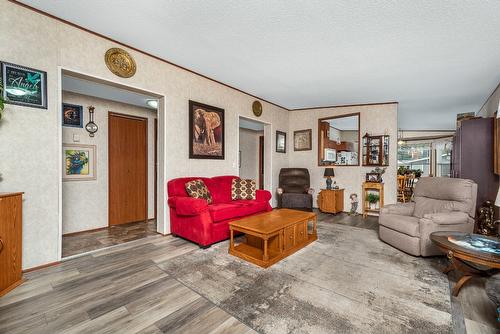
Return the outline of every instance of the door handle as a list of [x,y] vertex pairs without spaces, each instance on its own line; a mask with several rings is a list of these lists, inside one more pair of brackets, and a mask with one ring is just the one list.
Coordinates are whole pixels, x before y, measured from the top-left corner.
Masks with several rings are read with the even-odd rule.
[[2,253],[4,246],[3,240],[0,238],[0,255]]

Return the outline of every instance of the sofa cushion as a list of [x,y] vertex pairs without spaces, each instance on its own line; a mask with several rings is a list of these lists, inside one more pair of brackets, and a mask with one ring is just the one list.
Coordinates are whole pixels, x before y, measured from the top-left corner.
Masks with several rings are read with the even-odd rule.
[[450,212],[454,210],[459,203],[454,201],[440,200],[431,198],[423,197],[415,197],[415,209],[413,215],[419,218],[423,218],[425,214],[430,214],[444,212]]
[[255,180],[237,178],[232,180],[231,195],[231,200],[256,200],[256,184]]
[[227,203],[231,202],[231,192],[232,180],[238,177],[234,176],[218,176],[212,178],[205,182],[209,190],[212,195],[213,203],[217,204],[218,203]]
[[242,217],[254,214],[266,210],[266,202],[262,202],[243,200],[239,200],[229,203],[225,203],[213,204],[208,207],[211,216],[214,223],[224,221],[229,219]]
[[420,234],[419,222],[419,218],[411,216],[405,216],[389,214],[382,214],[379,218],[379,224],[386,227],[413,237],[418,237]]
[[286,208],[311,208],[313,199],[311,194],[303,193],[283,193],[282,196],[282,206]]
[[208,189],[203,180],[199,179],[195,180],[193,180],[186,183],[185,185],[186,191],[190,197],[200,199],[205,199],[210,205],[212,202],[212,198],[211,194]]

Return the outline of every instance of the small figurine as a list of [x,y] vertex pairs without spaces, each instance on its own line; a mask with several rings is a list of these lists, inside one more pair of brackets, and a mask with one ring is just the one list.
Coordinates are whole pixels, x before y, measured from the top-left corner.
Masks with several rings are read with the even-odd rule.
[[353,193],[348,197],[350,198],[351,208],[349,214],[350,215],[357,215],[358,199],[358,195],[354,193]]
[[333,189],[339,189],[339,187],[336,183],[336,181],[334,181],[332,188]]
[[487,201],[479,208],[478,212],[479,214],[477,219],[478,233],[485,235],[491,236],[495,236],[498,232],[497,231],[498,227],[497,226],[497,221],[494,220],[494,209],[493,205],[491,201]]

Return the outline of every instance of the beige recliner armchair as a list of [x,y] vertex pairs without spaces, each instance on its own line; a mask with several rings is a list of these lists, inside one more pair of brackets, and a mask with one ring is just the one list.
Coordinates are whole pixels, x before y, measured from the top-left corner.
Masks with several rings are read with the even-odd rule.
[[407,253],[417,256],[429,256],[442,254],[430,239],[430,233],[437,231],[459,231],[473,233],[476,206],[477,184],[470,180],[454,178],[424,177],[417,182],[414,192],[414,202],[393,204],[385,206],[380,210],[379,223],[379,236],[381,240]]

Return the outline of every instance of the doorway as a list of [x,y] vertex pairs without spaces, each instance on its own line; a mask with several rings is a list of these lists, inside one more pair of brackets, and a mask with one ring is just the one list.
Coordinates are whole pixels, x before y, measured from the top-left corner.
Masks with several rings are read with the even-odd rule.
[[[156,197],[160,202],[165,194],[155,183],[165,174],[163,170],[156,171],[157,161],[164,167],[163,141],[164,129],[156,129],[159,114],[158,104],[160,96],[70,71],[61,70],[61,93],[60,98],[64,111],[68,104],[72,111],[72,126],[67,126],[65,118],[66,112],[62,112],[60,121],[62,153],[61,157],[62,179],[60,195],[61,207],[60,215],[61,251],[61,258],[73,257],[104,248],[154,235],[165,230],[165,214],[164,207],[156,204]],[[82,170],[86,172],[91,169],[93,178],[87,178],[83,175],[77,180],[66,180],[66,172],[68,146],[72,149],[81,147],[83,151],[90,147],[93,157]],[[86,125],[90,120],[90,109],[92,105],[94,122],[97,126],[97,132],[91,133],[86,130]],[[85,157],[82,162],[87,163]],[[161,220],[158,225],[156,219]],[[163,116],[159,123],[164,121]]]
[[239,160],[238,164],[239,170],[239,176],[242,178],[255,180],[258,189],[264,189],[265,169],[265,145],[264,124],[260,122],[240,117],[239,122]]

